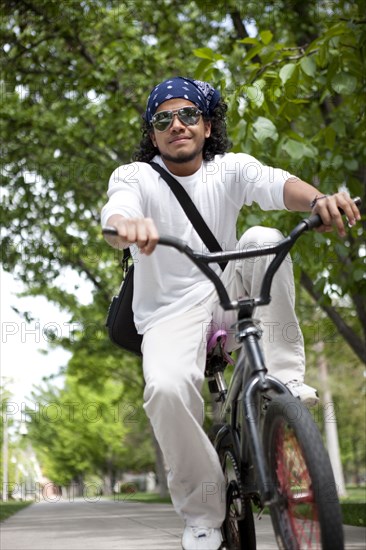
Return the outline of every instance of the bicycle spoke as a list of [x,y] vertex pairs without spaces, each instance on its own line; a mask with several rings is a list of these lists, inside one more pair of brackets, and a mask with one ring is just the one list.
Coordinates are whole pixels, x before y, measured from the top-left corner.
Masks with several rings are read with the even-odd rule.
[[311,481],[302,451],[292,428],[283,423],[278,430],[277,436],[276,455],[276,471],[279,484],[279,489],[288,517],[293,532],[300,548],[320,548],[320,529],[318,519],[318,512]]

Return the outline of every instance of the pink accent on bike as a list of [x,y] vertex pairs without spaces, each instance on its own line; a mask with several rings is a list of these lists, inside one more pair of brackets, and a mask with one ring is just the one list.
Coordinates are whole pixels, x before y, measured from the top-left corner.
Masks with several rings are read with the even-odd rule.
[[226,343],[227,335],[226,331],[224,330],[218,330],[212,335],[208,341],[207,346],[207,353],[210,353],[215,346],[220,338],[222,344],[222,348],[224,348]]
[[220,340],[220,346],[222,350],[223,354],[224,357],[227,362],[233,365],[234,361],[229,354],[225,351],[225,347],[227,338],[227,333],[224,329],[216,331],[213,335],[212,335],[208,341],[207,346],[207,354],[209,354],[216,346],[219,340]]

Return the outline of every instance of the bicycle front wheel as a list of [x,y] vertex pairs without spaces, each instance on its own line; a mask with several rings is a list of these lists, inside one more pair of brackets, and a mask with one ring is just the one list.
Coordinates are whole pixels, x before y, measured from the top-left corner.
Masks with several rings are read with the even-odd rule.
[[319,431],[306,407],[298,399],[285,395],[274,397],[268,407],[263,428],[263,444],[275,493],[275,497],[270,506],[272,522],[279,547],[288,550],[300,550],[321,548],[325,550],[343,550],[344,544],[341,512],[331,465]]

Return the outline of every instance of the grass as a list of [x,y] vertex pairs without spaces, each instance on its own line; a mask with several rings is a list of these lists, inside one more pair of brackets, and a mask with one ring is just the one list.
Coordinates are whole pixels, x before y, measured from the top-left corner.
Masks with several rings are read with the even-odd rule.
[[366,486],[362,487],[356,486],[347,486],[346,490],[347,492],[347,497],[341,498],[342,502],[353,502],[366,503]]
[[31,501],[21,502],[15,501],[11,501],[3,502],[5,501],[0,501],[0,522],[5,520],[6,519],[32,503]]
[[347,497],[341,498],[341,504],[343,519],[344,524],[363,527],[366,527],[366,487],[347,487]]
[[343,520],[343,524],[361,527],[366,527],[366,503],[342,502],[341,504]]

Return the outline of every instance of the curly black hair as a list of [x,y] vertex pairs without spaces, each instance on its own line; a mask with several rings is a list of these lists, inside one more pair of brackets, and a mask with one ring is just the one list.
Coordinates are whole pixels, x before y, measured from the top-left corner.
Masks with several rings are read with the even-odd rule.
[[[211,136],[205,140],[203,151],[203,160],[208,161],[213,160],[214,156],[218,154],[222,154],[228,151],[231,147],[231,143],[227,135],[226,119],[227,105],[221,98],[210,117],[205,117],[205,120],[211,122]],[[152,131],[152,125],[147,123],[144,119],[141,130],[142,136],[139,146],[133,157],[134,161],[146,162],[150,162],[156,154],[159,154],[159,150],[153,144],[150,135]]]

